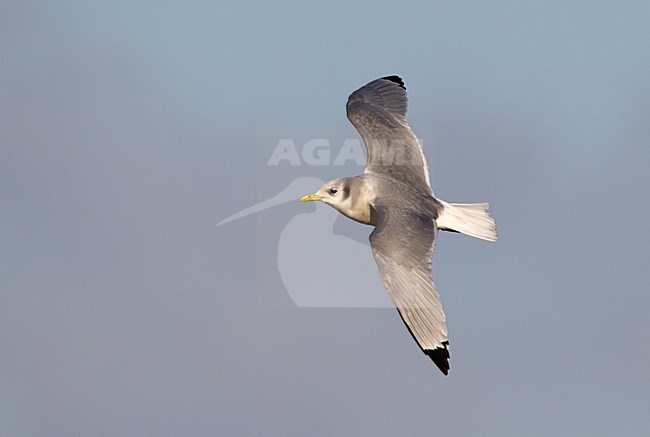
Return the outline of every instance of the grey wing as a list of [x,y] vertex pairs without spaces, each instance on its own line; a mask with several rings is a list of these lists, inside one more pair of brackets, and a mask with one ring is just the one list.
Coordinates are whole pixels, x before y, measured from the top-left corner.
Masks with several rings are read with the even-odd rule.
[[434,250],[437,228],[434,219],[412,210],[395,208],[378,204],[373,206],[377,214],[378,223],[369,238],[382,282],[410,332],[424,353],[429,356],[446,376],[449,369],[449,359],[447,331],[443,309],[431,275],[431,260]]
[[427,163],[420,144],[405,120],[408,100],[403,81],[397,76],[390,76],[370,82],[350,95],[346,106],[348,118],[359,132],[364,140],[368,153],[367,173],[387,174],[418,187],[428,193],[433,194],[431,190]]

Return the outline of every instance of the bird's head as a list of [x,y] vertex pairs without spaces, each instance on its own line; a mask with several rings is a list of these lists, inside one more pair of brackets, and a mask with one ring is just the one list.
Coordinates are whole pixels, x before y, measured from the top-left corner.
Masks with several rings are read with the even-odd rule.
[[316,193],[303,196],[300,200],[302,202],[317,201],[321,201],[332,206],[340,211],[345,211],[351,207],[350,189],[351,187],[350,178],[340,178],[328,182],[319,189]]

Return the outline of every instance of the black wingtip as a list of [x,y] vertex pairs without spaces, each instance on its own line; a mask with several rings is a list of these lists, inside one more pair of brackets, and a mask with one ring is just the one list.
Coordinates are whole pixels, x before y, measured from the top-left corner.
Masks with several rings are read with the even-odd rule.
[[441,371],[444,375],[448,375],[449,369],[449,361],[450,355],[447,347],[449,343],[447,342],[443,342],[443,347],[439,347],[435,349],[430,349],[424,350],[424,353],[432,359],[432,360]]
[[382,77],[381,79],[386,80],[388,80],[398,84],[399,86],[405,90],[406,90],[405,85],[403,81],[399,76],[395,75],[391,75],[391,76]]

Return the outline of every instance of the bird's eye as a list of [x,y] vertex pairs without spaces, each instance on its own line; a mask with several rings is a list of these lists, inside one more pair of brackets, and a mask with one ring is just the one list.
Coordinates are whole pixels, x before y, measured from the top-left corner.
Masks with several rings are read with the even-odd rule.
[[329,193],[332,195],[334,195],[338,192],[337,188],[333,188],[335,187],[329,189]]

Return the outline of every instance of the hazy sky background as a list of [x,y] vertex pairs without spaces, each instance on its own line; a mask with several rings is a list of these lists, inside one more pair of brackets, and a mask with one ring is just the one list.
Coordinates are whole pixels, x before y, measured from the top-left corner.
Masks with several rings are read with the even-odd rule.
[[[456,435],[644,435],[650,427],[650,237],[648,218],[650,211],[650,6],[645,2],[496,2],[326,2],[315,6],[296,2],[53,2],[1,1],[0,10],[0,435],[319,435],[361,434]],[[296,214],[315,212],[315,206],[290,202],[215,229],[215,222],[280,192],[299,176],[327,179],[361,173],[360,166],[265,165],[280,139],[293,138],[299,150],[311,138],[329,139],[334,156],[345,139],[359,137],[345,117],[346,96],[366,82],[389,73],[403,76],[410,96],[409,122],[426,149],[436,193],[446,201],[489,201],[501,235],[496,245],[454,234],[440,235],[434,260],[434,276],[447,313],[452,355],[450,377],[446,377],[418,350],[394,309],[300,308],[294,305],[280,279],[277,262],[278,236]],[[313,268],[336,272],[355,260],[344,253],[339,257],[313,258]],[[365,242],[370,228],[339,218],[336,231]],[[358,273],[372,278],[377,272],[366,268]]]

